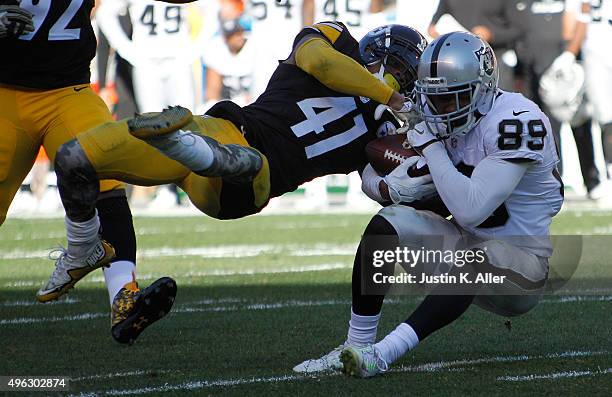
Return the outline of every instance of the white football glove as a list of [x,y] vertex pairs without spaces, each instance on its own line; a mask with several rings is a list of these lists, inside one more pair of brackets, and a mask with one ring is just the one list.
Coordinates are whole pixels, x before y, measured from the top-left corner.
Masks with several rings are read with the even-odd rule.
[[402,123],[402,126],[396,130],[396,134],[406,133],[406,131],[413,128],[417,123],[421,121],[420,117],[416,111],[415,105],[410,100],[406,100],[400,110],[395,110],[390,107],[386,105],[378,105],[375,111],[374,116],[375,120],[379,120],[384,112],[388,110]]
[[389,195],[393,203],[409,203],[426,198],[433,197],[436,193],[436,189],[432,181],[431,175],[427,175],[416,177],[409,177],[408,172],[409,168],[416,164],[420,158],[419,156],[414,156],[407,159],[383,179],[388,187]]
[[[442,141],[441,139],[436,137],[432,134],[427,126],[423,120],[407,133],[407,140],[411,147],[421,154],[424,149],[428,146],[434,143]],[[443,128],[447,128],[442,124],[436,126],[438,129]]]
[[576,59],[576,57],[571,51],[565,51],[557,57],[553,62],[551,66],[552,70],[561,71],[566,70],[572,66]]

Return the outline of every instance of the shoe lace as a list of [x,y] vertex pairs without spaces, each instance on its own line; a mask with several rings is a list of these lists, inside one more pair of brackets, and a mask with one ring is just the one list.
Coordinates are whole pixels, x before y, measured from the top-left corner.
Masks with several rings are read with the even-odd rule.
[[388,365],[385,360],[381,357],[380,353],[377,349],[372,346],[375,358],[375,364],[378,370],[382,373],[382,372],[386,372],[388,369]]
[[60,272],[64,271],[66,267],[65,260],[68,254],[66,248],[62,246],[57,246],[59,247],[52,248],[48,255],[48,259],[55,261],[55,268],[52,275],[50,279],[56,278]]

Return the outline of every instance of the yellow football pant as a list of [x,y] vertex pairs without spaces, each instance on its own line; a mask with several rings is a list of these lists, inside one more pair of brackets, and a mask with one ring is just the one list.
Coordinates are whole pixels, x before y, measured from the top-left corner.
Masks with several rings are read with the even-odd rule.
[[[148,144],[130,135],[126,120],[116,122],[107,122],[78,135],[77,139],[100,178],[114,178],[131,184],[148,186],[175,183],[183,189],[197,208],[208,215],[220,219],[232,219],[259,212],[268,201],[270,190],[269,166],[266,158],[262,155],[263,165],[251,184],[238,185],[231,183],[224,183],[222,178],[201,177],[179,163],[167,157]],[[245,146],[250,146],[236,126],[227,120],[209,117],[195,116],[190,124],[182,128],[213,138],[222,144],[239,144]]]
[[[55,158],[56,151],[60,145],[76,137],[78,133],[89,129],[112,118],[105,104],[91,89],[88,85],[80,85],[52,90],[30,90],[0,84],[0,225],[4,222],[9,206],[24,179],[31,169],[41,144],[52,162]],[[116,181],[101,181],[101,192],[123,187],[121,183]]]

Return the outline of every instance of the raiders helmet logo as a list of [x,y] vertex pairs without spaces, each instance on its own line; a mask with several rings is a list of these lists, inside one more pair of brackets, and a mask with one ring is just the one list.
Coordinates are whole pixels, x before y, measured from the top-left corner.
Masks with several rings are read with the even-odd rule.
[[487,75],[492,75],[494,71],[495,65],[495,58],[492,49],[488,46],[484,46],[479,49],[475,54],[479,60],[482,68]]

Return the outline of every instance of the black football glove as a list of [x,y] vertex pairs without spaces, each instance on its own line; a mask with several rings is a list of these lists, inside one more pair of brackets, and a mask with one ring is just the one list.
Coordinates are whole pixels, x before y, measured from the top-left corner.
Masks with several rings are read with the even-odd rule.
[[20,7],[18,1],[0,1],[0,39],[15,37],[34,31],[33,16],[30,12]]

